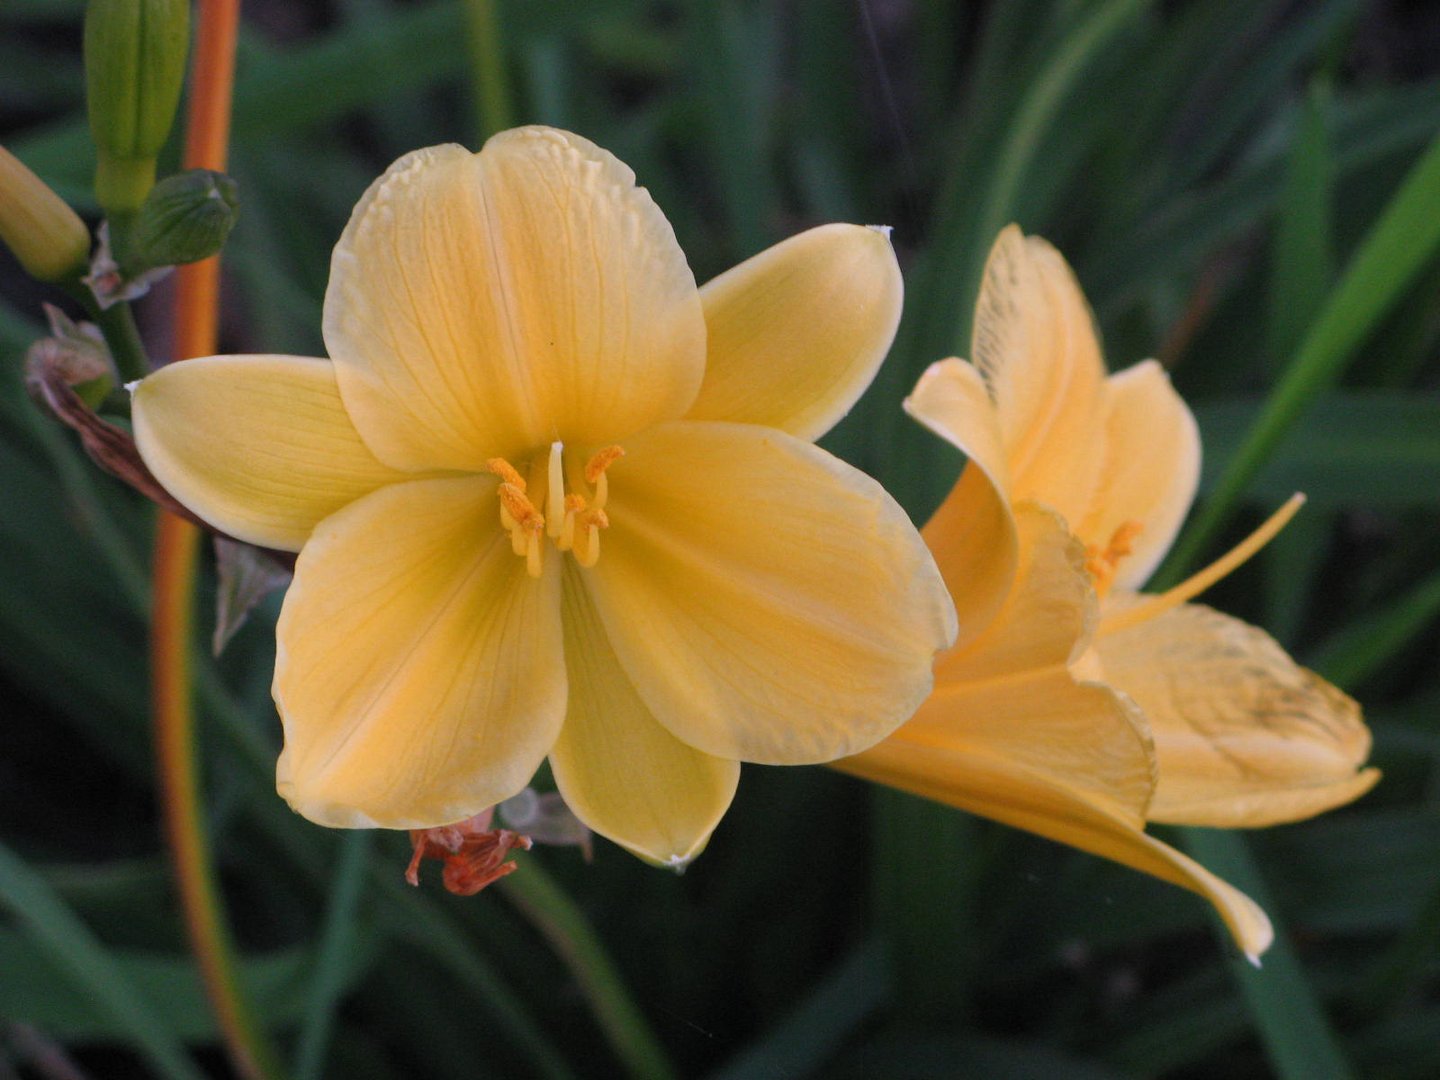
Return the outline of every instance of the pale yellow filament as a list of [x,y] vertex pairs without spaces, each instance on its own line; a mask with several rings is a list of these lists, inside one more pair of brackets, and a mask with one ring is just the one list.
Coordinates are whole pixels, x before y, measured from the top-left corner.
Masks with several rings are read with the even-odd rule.
[[1304,494],[1296,493],[1243,541],[1225,555],[1185,581],[1162,593],[1148,596],[1142,601],[1102,619],[1099,628],[1101,634],[1115,633],[1147,621],[1195,597],[1232,572],[1265,546],[1285,527],[1305,502]]

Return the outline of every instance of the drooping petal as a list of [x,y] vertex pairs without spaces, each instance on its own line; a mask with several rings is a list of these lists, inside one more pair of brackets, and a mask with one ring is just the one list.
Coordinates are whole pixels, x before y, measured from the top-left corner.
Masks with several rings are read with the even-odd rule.
[[628,455],[609,469],[608,528],[599,561],[584,577],[616,654],[648,709],[678,739],[713,756],[766,763],[814,763],[857,751],[885,736],[912,713],[930,690],[932,657],[955,637],[954,611],[932,559],[903,511],[874,481],[805,441],[751,425],[687,421],[658,427],[627,444]]
[[1016,587],[990,627],[969,645],[952,651],[936,667],[936,689],[913,718],[892,737],[917,745],[990,754],[1085,792],[1089,799],[1141,829],[1156,781],[1155,756],[1148,731],[1133,702],[1104,685],[1080,680],[1070,667],[1071,657],[1088,643],[1097,605],[1083,566],[1083,551],[1054,511],[1023,503],[1016,512],[1022,542]]
[[1188,407],[1174,390],[1164,369],[1151,359],[1111,376],[1106,383],[1104,424],[1097,435],[1104,444],[1104,463],[1090,514],[1075,529],[1088,543],[1103,546],[1127,522],[1139,523],[1141,530],[1131,543],[1131,554],[1119,562],[1114,582],[1118,589],[1136,589],[1146,581],[1169,549],[1195,497],[1200,475],[1201,451],[1198,428]]
[[559,610],[560,559],[548,558],[541,579],[532,579],[499,524],[494,477],[465,477],[416,481],[382,488],[323,521],[303,550],[278,624],[274,693],[286,734],[277,773],[280,792],[303,816],[332,827],[426,828],[457,822],[523,789],[557,737],[565,709],[566,689]]
[[1238,947],[1254,962],[1269,946],[1274,934],[1266,914],[1249,898],[1178,851],[1144,833],[1133,822],[1090,799],[1079,790],[1048,775],[1037,773],[1010,759],[970,750],[917,744],[905,739],[903,727],[899,737],[891,737],[866,753],[834,763],[841,770],[996,820],[1110,859],[1188,889],[1206,898],[1222,917]]
[[283,550],[298,551],[319,520],[381,486],[414,477],[381,464],[361,440],[341,403],[332,365],[326,360],[289,356],[214,356],[170,365],[142,380],[135,388],[132,413],[136,443],[147,466],[165,488],[208,523],[241,540]]
[[961,627],[957,649],[988,625],[1008,594],[1015,575],[1018,556],[1017,530],[1010,505],[1008,468],[998,417],[982,376],[973,366],[954,358],[931,364],[903,405],[910,415],[970,457],[955,488],[923,527],[922,534],[936,560],[956,606]]
[[1107,680],[1133,697],[1144,711],[1154,735],[1160,778],[1149,815],[1153,821],[1221,827],[1263,826],[1303,819],[1359,798],[1379,779],[1378,770],[1362,768],[1370,750],[1370,736],[1355,701],[1298,664],[1264,631],[1201,605],[1183,605],[1134,627],[1098,638],[1097,647]]
[[567,566],[564,593],[565,657],[569,681],[569,703],[565,723],[549,757],[556,783],[568,806],[586,825],[649,862],[679,868],[698,855],[733,799],[739,777],[740,763],[708,755],[681,742],[654,719],[620,666],[576,566]]
[[680,416],[693,401],[703,373],[705,332],[698,292],[669,224],[627,167],[589,141],[554,129],[530,127],[497,134],[478,155],[452,145],[416,151],[397,161],[361,199],[334,253],[325,304],[324,337],[338,370],[341,393],[361,435],[381,459],[395,466],[480,470],[488,457],[523,455],[556,439],[583,444],[615,442],[656,422]]
[[814,442],[844,416],[872,380],[893,339],[900,315],[903,290],[901,275],[885,229],[833,223],[790,237],[712,280],[701,289],[708,340],[704,383],[686,419],[732,421],[762,424]]
[[1025,237],[1013,224],[1002,231],[987,260],[976,310],[972,359],[988,384],[998,410],[998,421],[1008,459],[1012,500],[1030,498],[1055,507],[1074,527],[1087,516],[1101,467],[1103,445],[1094,437],[1102,419],[1105,370],[1088,305],[1067,263],[1053,247],[1039,237]]

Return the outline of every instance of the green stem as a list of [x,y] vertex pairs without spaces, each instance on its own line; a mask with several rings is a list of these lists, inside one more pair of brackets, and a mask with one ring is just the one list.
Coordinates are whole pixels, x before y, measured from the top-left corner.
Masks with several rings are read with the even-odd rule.
[[111,353],[116,370],[122,384],[140,379],[151,373],[152,366],[137,327],[131,306],[128,302],[117,303],[108,308],[101,308],[89,287],[77,277],[64,283],[63,287],[84,309],[88,317],[97,324]]
[[570,897],[544,872],[537,859],[527,859],[519,871],[504,878],[496,886],[540,932],[569,967],[616,1052],[632,1076],[655,1080],[669,1080],[677,1075],[592,927]]
[[464,0],[470,51],[470,69],[479,127],[479,137],[481,144],[492,135],[514,125],[514,114],[506,77],[498,14],[494,0]]
[[122,383],[129,383],[143,378],[152,372],[150,362],[136,325],[131,307],[128,303],[119,303],[97,313],[97,322],[110,349]]

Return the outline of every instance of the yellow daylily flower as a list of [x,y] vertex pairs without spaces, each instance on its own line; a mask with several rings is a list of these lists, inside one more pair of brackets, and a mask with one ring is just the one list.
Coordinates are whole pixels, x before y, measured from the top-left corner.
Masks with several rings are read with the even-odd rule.
[[1137,592],[1169,548],[1196,493],[1201,448],[1194,419],[1154,360],[1107,377],[1088,307],[1068,265],[1052,246],[1011,226],[1001,233],[987,263],[974,323],[974,365],[953,358],[931,366],[906,403],[907,411],[970,457],[956,487],[923,530],[969,631],[937,664],[935,692],[911,721],[886,741],[837,767],[1075,845],[1191,889],[1212,901],[1244,952],[1256,958],[1271,941],[1270,923],[1253,902],[1182,854],[1144,833],[1146,821],[1228,827],[1257,826],[1301,819],[1357,798],[1378,780],[1378,771],[1362,768],[1370,738],[1355,701],[1294,663],[1262,630],[1187,601],[1270,539],[1299,505],[1295,499],[1244,545],[1205,572],[1160,597]]
[[300,552],[280,618],[274,692],[286,735],[277,786],[296,811],[327,826],[425,829],[464,820],[522,790],[547,754],[560,792],[584,824],[651,861],[679,866],[698,853],[733,797],[741,761],[788,764],[823,762],[874,744],[909,716],[931,689],[933,655],[955,638],[954,610],[929,553],[903,512],[872,480],[812,445],[863,392],[893,338],[901,300],[900,276],[884,230],[832,224],[790,238],[698,289],[668,223],[626,166],[582,137],[535,126],[495,135],[477,155],[455,145],[423,149],[398,160],[363,196],[334,252],[323,317],[328,359],[225,355],[171,366],[140,382],[133,397],[137,445],[157,479],[207,522],[245,541]]

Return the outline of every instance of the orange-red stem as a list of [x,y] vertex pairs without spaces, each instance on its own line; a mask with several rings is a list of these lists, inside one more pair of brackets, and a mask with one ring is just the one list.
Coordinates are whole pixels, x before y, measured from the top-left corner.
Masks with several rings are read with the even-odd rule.
[[[193,634],[193,601],[199,534],[191,524],[163,512],[158,522],[153,565],[153,607],[151,648],[152,700],[167,833],[191,944],[233,1065],[240,1075],[256,1079],[279,1075],[266,1039],[251,1017],[237,979],[227,924],[214,878],[203,816],[195,743],[190,662]],[[239,0],[200,0],[183,163],[186,168],[226,169]],[[217,351],[219,256],[178,269],[175,320],[176,358],[183,360]]]

